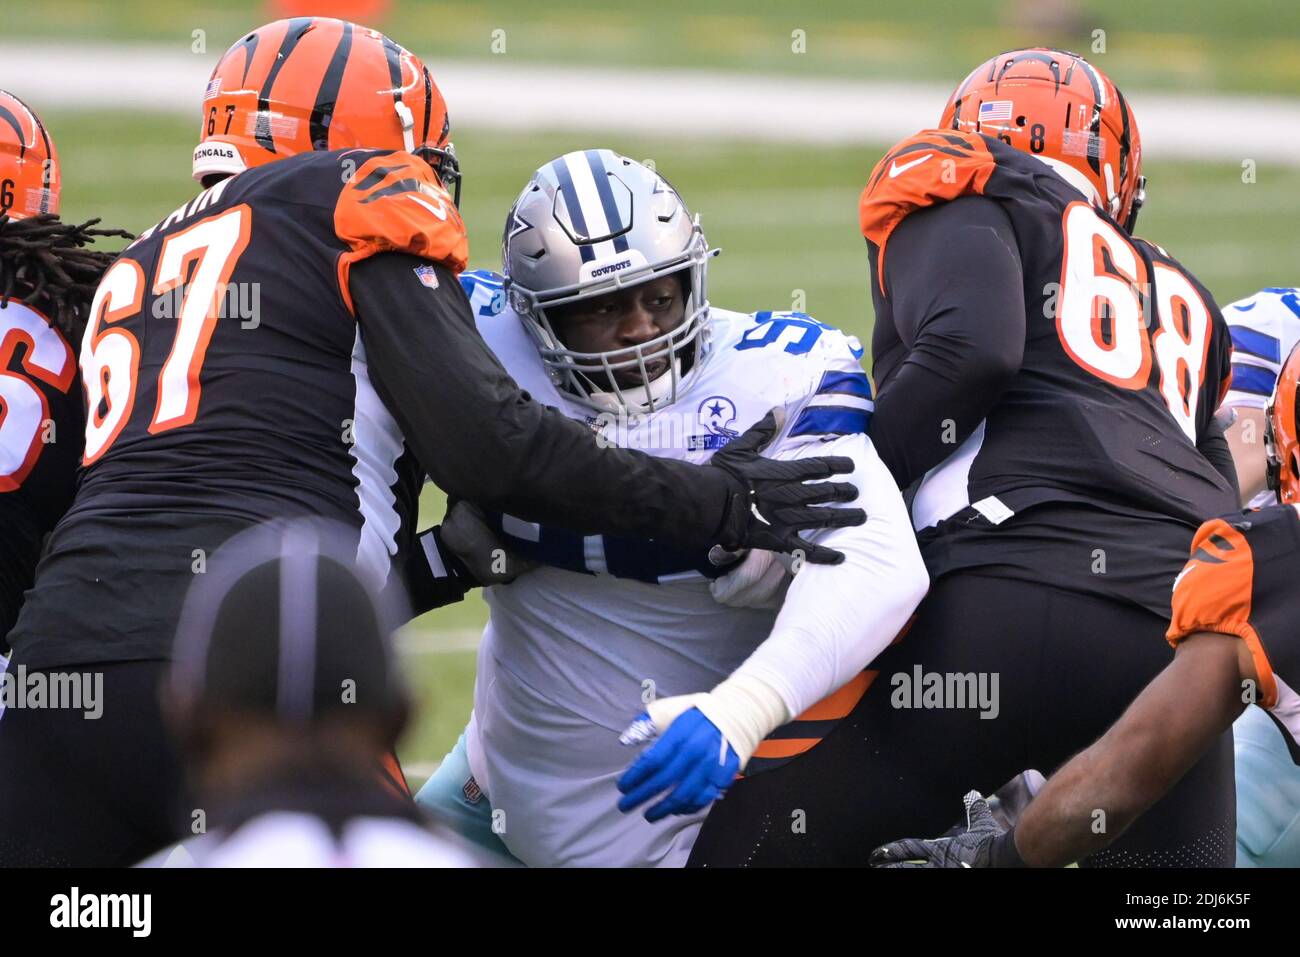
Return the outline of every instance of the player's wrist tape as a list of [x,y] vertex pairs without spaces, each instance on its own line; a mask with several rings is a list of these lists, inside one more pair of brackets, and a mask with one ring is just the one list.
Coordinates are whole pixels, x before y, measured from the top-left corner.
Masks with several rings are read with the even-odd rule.
[[762,740],[790,719],[785,703],[777,691],[759,679],[741,674],[734,674],[717,686],[696,705],[707,718],[716,725],[739,756],[742,771]]
[[1024,868],[1028,866],[1018,850],[1015,841],[1015,829],[1013,828],[995,838],[990,848],[990,866],[997,868]]

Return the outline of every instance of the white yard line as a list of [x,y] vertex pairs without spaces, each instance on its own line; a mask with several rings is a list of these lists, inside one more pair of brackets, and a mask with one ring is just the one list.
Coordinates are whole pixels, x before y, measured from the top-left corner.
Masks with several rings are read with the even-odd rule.
[[[539,65],[506,59],[451,61],[432,57],[428,61],[450,106],[454,128],[556,131],[595,130],[668,139],[726,139],[784,143],[791,147],[890,142],[934,123],[951,88],[942,84],[877,82],[686,70],[636,70]],[[10,42],[0,42],[0,86],[18,93],[38,108],[105,108],[189,115],[197,119],[201,94],[220,51],[192,54],[187,46],[150,46],[125,44]],[[1300,165],[1300,100],[1202,94],[1168,94],[1133,91],[1128,97],[1138,118],[1146,157]]]

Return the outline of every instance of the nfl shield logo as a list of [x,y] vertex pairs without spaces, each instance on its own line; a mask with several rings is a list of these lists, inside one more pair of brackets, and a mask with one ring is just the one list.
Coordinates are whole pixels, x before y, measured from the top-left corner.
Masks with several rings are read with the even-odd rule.
[[430,289],[437,289],[440,285],[433,265],[422,265],[414,268],[414,273],[421,284]]
[[462,788],[462,793],[466,800],[471,804],[478,804],[483,795],[481,789],[472,775],[466,781]]

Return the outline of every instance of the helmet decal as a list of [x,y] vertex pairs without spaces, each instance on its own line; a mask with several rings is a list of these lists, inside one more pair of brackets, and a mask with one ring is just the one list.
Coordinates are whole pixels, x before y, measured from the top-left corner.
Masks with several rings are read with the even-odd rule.
[[199,148],[194,153],[193,176],[200,180],[211,174],[230,174],[304,152],[356,148],[402,150],[417,155],[432,167],[445,187],[458,199],[459,169],[448,135],[450,128],[445,103],[427,68],[416,56],[380,32],[346,21],[325,17],[294,17],[265,25],[239,39],[220,59],[203,94]]
[[1077,54],[1046,48],[1034,48],[1001,53],[970,73],[953,94],[940,121],[940,127],[994,137],[1050,163],[1061,173],[1066,166],[1087,179],[1104,209],[1131,233],[1145,196],[1137,125],[1120,90],[1100,71]]

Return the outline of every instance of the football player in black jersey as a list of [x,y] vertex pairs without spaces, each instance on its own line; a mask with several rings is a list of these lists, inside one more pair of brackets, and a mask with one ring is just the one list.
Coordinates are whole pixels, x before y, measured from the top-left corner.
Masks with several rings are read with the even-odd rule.
[[13,94],[0,90],[0,657],[8,650],[6,639],[31,584],[43,542],[72,500],[83,439],[83,413],[74,351],[82,336],[95,286],[114,254],[87,249],[100,236],[130,236],[122,231],[92,229],[97,220],[75,226],[58,219],[61,182],[57,151],[48,130],[34,112]]
[[[1266,416],[1268,484],[1281,504],[1211,519],[1195,534],[1190,558],[1174,583],[1172,620],[1166,638],[1177,648],[1173,661],[1151,682],[1106,734],[1053,775],[1010,830],[976,813],[958,833],[931,840],[905,839],[880,848],[871,856],[873,865],[891,867],[1063,866],[1110,845],[1184,774],[1251,703],[1263,708],[1282,733],[1294,762],[1300,761],[1300,595],[1294,573],[1300,547],[1300,352],[1294,350],[1283,366]],[[1291,780],[1282,780],[1270,797],[1269,816],[1280,825],[1273,834],[1272,859],[1294,858],[1300,803]]]
[[773,462],[756,453],[722,467],[699,467],[599,445],[589,429],[531,401],[511,380],[479,337],[457,274],[468,260],[467,238],[451,192],[459,180],[445,105],[426,67],[412,54],[376,31],[333,19],[302,17],[273,23],[247,34],[220,59],[207,86],[193,172],[206,189],[141,235],[107,271],[95,295],[80,357],[87,402],[83,477],[75,501],[53,533],[33,590],[11,635],[14,666],[32,672],[92,672],[103,685],[103,717],[91,723],[51,708],[13,711],[0,722],[0,863],[114,864],[137,860],[173,836],[167,803],[178,791],[177,766],[162,734],[155,694],[184,594],[221,543],[250,524],[304,514],[336,520],[355,530],[357,570],[376,588],[397,587],[414,541],[417,493],[426,474],[448,492],[521,517],[589,532],[654,537],[690,548],[803,549],[811,561],[833,561],[840,556],[803,544],[798,529],[861,522],[861,510],[815,507],[855,497],[851,484],[803,484],[852,467],[846,459]]
[[[1235,474],[1215,411],[1229,383],[1231,346],[1227,327],[1209,291],[1164,250],[1132,235],[1144,193],[1138,125],[1115,84],[1083,59],[1060,50],[1030,49],[1001,54],[978,67],[958,86],[935,129],[904,139],[878,162],[861,196],[860,221],[868,244],[876,318],[873,345],[877,405],[870,436],[908,498],[933,585],[910,630],[872,665],[873,685],[823,743],[785,767],[740,783],[708,819],[695,849],[695,863],[864,862],[874,847],[902,833],[939,833],[950,823],[952,796],[973,785],[986,793],[1026,767],[1052,770],[1106,729],[1168,660],[1169,589],[1200,523],[1236,507]],[[1231,738],[1224,734],[1156,810],[1088,864],[1232,865],[1235,822]],[[956,691],[979,682],[997,690],[997,707],[979,707]],[[794,808],[806,825],[792,834]]]

